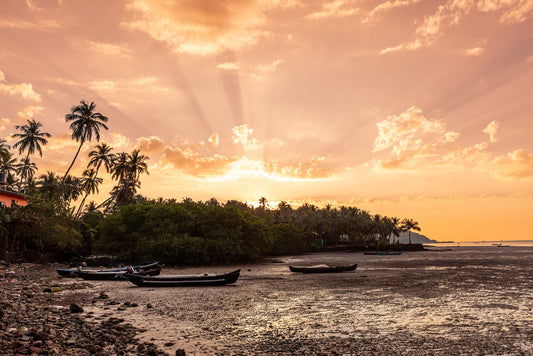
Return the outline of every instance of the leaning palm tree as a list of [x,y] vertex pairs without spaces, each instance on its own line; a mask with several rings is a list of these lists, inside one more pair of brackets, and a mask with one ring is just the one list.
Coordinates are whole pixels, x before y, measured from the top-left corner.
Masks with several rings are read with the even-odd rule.
[[85,201],[89,194],[94,194],[99,192],[98,186],[103,182],[103,179],[96,177],[97,173],[95,169],[88,169],[83,172],[83,177],[81,180],[81,188],[85,193],[76,214],[76,218],[79,215],[84,205]]
[[27,120],[28,124],[24,125],[19,125],[15,126],[16,129],[21,131],[21,133],[17,133],[12,135],[12,137],[20,138],[21,139],[12,146],[19,149],[19,154],[21,154],[25,151],[27,151],[26,159],[27,157],[28,159],[30,154],[34,154],[37,150],[42,158],[42,150],[41,145],[45,146],[48,142],[47,138],[52,136],[48,133],[40,131],[42,124],[33,120]]
[[71,122],[70,127],[72,131],[72,138],[76,140],[76,142],[80,142],[80,144],[72,162],[68,168],[62,180],[62,184],[64,183],[66,178],[75,162],[83,145],[87,141],[91,141],[94,135],[96,141],[100,141],[100,129],[104,129],[107,130],[108,128],[105,124],[108,120],[108,118],[100,113],[95,112],[95,106],[94,102],[88,103],[82,100],[79,105],[71,107],[71,114],[64,115],[67,122]]

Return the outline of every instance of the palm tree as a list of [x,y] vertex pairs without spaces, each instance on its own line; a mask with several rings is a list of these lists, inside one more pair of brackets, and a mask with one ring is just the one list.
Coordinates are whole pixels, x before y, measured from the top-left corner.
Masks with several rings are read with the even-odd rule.
[[21,139],[12,146],[19,149],[19,154],[23,154],[23,151],[27,151],[26,158],[29,158],[29,155],[34,153],[36,149],[42,158],[42,150],[41,145],[45,146],[48,142],[47,138],[52,136],[48,133],[44,132],[40,132],[42,124],[33,120],[27,120],[28,124],[26,125],[19,125],[15,126],[16,129],[22,131],[22,133],[16,133],[11,136],[19,138]]
[[81,181],[79,178],[68,175],[65,180],[61,183],[59,188],[61,196],[66,205],[69,206],[71,201],[77,199],[81,195],[83,191],[81,187]]
[[45,174],[42,174],[39,178],[38,183],[37,181],[37,186],[41,194],[46,198],[51,199],[55,197],[59,190],[59,179],[55,173],[49,171]]
[[96,169],[96,175],[97,175],[102,164],[108,173],[112,170],[113,164],[114,154],[110,153],[112,149],[107,143],[102,143],[95,146],[95,150],[89,152],[90,162],[89,160],[88,168],[95,167]]
[[9,177],[13,174],[11,173],[16,173],[17,171],[18,166],[16,162],[17,160],[16,158],[12,158],[12,154],[8,151],[0,153],[0,173],[4,175],[3,176],[4,180],[0,180],[0,184],[3,184],[9,186],[7,183],[8,183]]
[[129,157],[128,167],[133,180],[139,181],[140,175],[144,173],[149,174],[148,169],[146,162],[149,158],[147,156],[140,154],[140,150],[135,149]]
[[79,105],[71,107],[71,114],[64,115],[67,122],[71,121],[70,128],[72,131],[72,138],[76,140],[76,142],[80,142],[80,144],[72,162],[68,168],[62,180],[62,184],[63,184],[80,152],[81,148],[86,141],[91,141],[94,135],[96,141],[100,141],[100,129],[104,129],[107,130],[108,128],[105,124],[108,120],[108,118],[100,113],[94,111],[96,106],[94,102],[88,103],[82,100]]
[[417,222],[412,219],[406,219],[403,219],[402,223],[403,229],[404,231],[408,231],[409,233],[409,244],[411,244],[411,230],[413,230],[420,231],[421,229],[418,224],[418,222]]
[[86,193],[81,202],[76,214],[78,217],[84,205],[84,203],[89,194],[94,194],[99,192],[98,186],[102,183],[103,179],[97,177],[97,171],[91,168],[84,171],[83,173],[83,177],[81,180],[81,189]]
[[[27,157],[20,160],[22,161],[17,165],[17,172],[21,178],[21,185],[26,179],[26,182],[29,183],[33,177],[37,168],[36,164],[30,161],[29,157]],[[28,183],[27,185],[27,189],[28,187]]]
[[0,158],[2,158],[8,155],[11,155],[9,150],[10,148],[10,147],[5,139],[0,138]]
[[129,174],[129,163],[130,157],[128,153],[124,152],[120,152],[115,155],[113,160],[112,175],[112,179],[121,181],[127,179]]

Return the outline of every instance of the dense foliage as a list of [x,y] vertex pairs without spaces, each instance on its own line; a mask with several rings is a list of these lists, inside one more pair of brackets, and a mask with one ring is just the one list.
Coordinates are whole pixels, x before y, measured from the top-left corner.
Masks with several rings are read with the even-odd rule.
[[[389,218],[352,207],[318,207],[307,203],[295,209],[283,201],[274,209],[267,208],[267,200],[263,197],[255,208],[239,201],[231,200],[222,205],[214,198],[205,202],[195,202],[189,197],[180,202],[161,198],[154,200],[138,195],[141,175],[148,174],[147,158],[140,151],[112,153],[112,147],[104,143],[96,144],[88,154],[88,164],[80,178],[69,174],[79,156],[82,146],[94,138],[99,142],[101,130],[107,130],[107,117],[95,111],[95,104],[82,101],[64,117],[72,133],[72,139],[79,143],[76,153],[66,172],[61,176],[54,172],[36,175],[38,167],[30,158],[36,153],[42,156],[50,134],[42,131],[41,123],[29,119],[26,125],[14,126],[19,132],[11,136],[19,140],[10,148],[5,139],[0,140],[0,190],[25,195],[31,202],[26,206],[0,206],[0,258],[11,260],[22,259],[36,261],[55,259],[63,260],[95,253],[111,254],[128,261],[151,260],[177,264],[218,264],[252,260],[266,255],[302,253],[315,249],[320,245],[390,245],[401,231],[419,230],[418,223],[410,219]],[[98,207],[94,202],[86,202],[88,197],[99,192],[99,185],[103,183],[102,172],[117,182],[108,196]],[[18,149],[18,158],[11,152],[11,148]]]

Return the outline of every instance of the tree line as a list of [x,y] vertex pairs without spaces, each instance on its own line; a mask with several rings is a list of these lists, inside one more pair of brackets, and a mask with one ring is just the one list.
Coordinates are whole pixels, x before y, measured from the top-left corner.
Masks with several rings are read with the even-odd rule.
[[[113,148],[100,140],[102,131],[107,129],[108,118],[97,111],[94,102],[81,101],[64,116],[74,140],[79,143],[71,163],[62,176],[50,171],[37,176],[38,168],[32,158],[36,153],[41,157],[51,135],[43,130],[42,123],[27,119],[27,124],[14,126],[17,132],[11,136],[17,140],[11,148],[5,139],[0,139],[0,169],[2,189],[29,196],[30,204],[25,206],[0,207],[0,258],[14,260],[18,258],[36,261],[63,260],[95,253],[114,254],[127,261],[156,260],[167,263],[190,264],[229,263],[255,259],[265,255],[308,252],[317,249],[319,245],[335,245],[342,243],[357,246],[378,245],[385,246],[398,245],[397,238],[401,231],[420,230],[415,220],[383,216],[353,207],[318,207],[307,203],[294,209],[288,202],[280,202],[275,209],[268,209],[266,197],[260,198],[257,208],[234,199],[221,204],[214,198],[204,202],[185,198],[181,201],[161,198],[150,199],[137,193],[141,186],[141,176],[149,173],[147,163],[149,158],[136,149],[131,152],[113,152]],[[94,140],[98,143],[88,152],[88,164],[79,178],[70,173],[84,145]],[[87,202],[88,197],[99,193],[103,171],[116,183],[103,203]],[[18,158],[12,153],[12,149],[18,151]]]

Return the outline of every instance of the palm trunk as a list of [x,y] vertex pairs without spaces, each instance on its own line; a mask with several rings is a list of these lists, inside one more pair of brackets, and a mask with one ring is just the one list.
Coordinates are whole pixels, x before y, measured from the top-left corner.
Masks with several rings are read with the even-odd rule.
[[89,193],[88,191],[82,200],[78,209],[75,216],[77,218],[79,215],[84,205],[84,203],[89,194]]
[[79,147],[74,158],[72,162],[68,168],[62,180],[60,185],[62,186],[65,180],[73,165],[78,156],[82,146],[84,142],[83,138],[80,143]]

